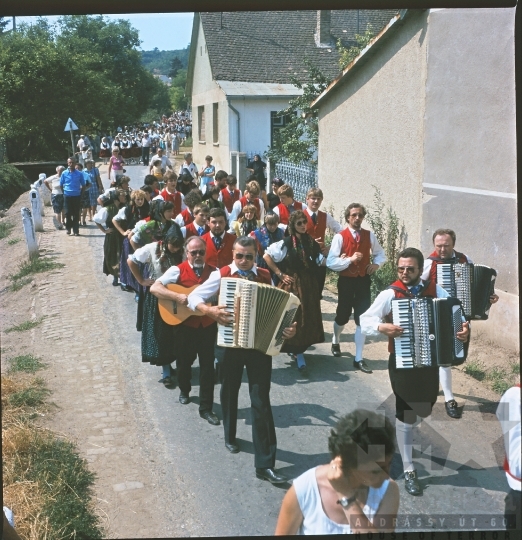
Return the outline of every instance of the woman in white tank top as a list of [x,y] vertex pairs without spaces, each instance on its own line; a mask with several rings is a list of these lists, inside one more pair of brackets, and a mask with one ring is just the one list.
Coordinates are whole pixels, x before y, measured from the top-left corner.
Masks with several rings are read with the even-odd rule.
[[308,534],[341,534],[394,531],[393,521],[399,508],[399,492],[397,484],[389,478],[388,473],[394,450],[395,433],[390,421],[381,415],[367,410],[358,409],[340,419],[328,440],[332,461],[309,470],[294,480],[283,501],[275,533],[277,535]]

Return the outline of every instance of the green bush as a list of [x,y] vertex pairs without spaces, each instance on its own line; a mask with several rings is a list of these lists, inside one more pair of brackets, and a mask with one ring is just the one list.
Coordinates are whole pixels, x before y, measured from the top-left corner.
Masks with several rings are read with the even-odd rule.
[[9,208],[21,194],[30,189],[30,182],[25,175],[25,174],[12,165],[6,164],[0,164],[0,207],[5,208]]

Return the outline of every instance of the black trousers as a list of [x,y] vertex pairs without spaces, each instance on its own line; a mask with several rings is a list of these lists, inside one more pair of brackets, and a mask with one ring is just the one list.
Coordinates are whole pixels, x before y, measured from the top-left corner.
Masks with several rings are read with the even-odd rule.
[[339,276],[338,281],[338,303],[336,313],[335,322],[340,326],[345,325],[349,320],[353,309],[354,315],[354,319],[357,326],[360,325],[359,317],[371,306],[371,278],[369,275],[352,277]]
[[327,267],[325,266],[319,266],[317,269],[317,279],[321,296],[323,291],[326,278],[327,271]]
[[149,156],[150,148],[148,147],[142,147],[142,160],[144,164],[145,165],[149,166]]
[[200,387],[200,391],[199,395],[200,399],[199,411],[202,412],[212,411],[214,392],[214,345],[216,338],[217,328],[217,324],[214,323],[206,327],[193,328],[183,324],[179,328],[175,345],[177,349],[177,372],[178,384],[181,392],[189,394],[191,390],[191,367],[196,354],[198,355],[200,370],[200,375],[199,379]]
[[79,233],[79,223],[81,208],[81,196],[68,196],[64,195],[64,210],[66,215],[65,224],[67,231],[71,231],[71,229],[73,233]]
[[250,349],[244,349],[226,348],[223,360],[221,364],[221,400],[225,437],[225,442],[234,444],[236,437],[237,418],[238,408],[238,398],[244,366],[246,366],[251,404],[252,432],[256,468],[271,468],[275,466],[276,450],[276,435],[269,395],[270,391],[272,364],[272,358],[258,351]]

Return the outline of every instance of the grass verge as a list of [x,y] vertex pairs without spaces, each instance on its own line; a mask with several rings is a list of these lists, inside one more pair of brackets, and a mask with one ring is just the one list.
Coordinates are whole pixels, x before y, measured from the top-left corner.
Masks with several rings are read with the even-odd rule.
[[21,241],[21,239],[19,238],[14,238],[9,240],[8,241],[8,245],[14,245]]
[[27,277],[25,278],[21,278],[23,279],[13,281],[11,285],[9,286],[9,290],[14,292],[19,290],[25,286],[27,284],[31,283],[32,279],[33,278]]
[[472,360],[463,365],[463,371],[478,381],[484,381],[491,389],[499,394],[503,394],[508,389],[515,384],[517,376],[519,372],[519,364],[515,361],[510,362],[510,363],[506,369],[495,366],[490,369],[487,369],[484,363],[476,360]]
[[14,224],[10,222],[6,221],[4,222],[0,222],[0,239],[6,238],[6,237],[10,235],[11,231],[14,227]]
[[5,330],[5,333],[18,332],[29,330],[36,327],[37,326],[42,322],[45,317],[46,316],[44,316],[32,321],[26,321],[18,325],[9,328]]
[[45,363],[41,362],[40,358],[36,357],[32,355],[20,355],[9,360],[9,373],[20,372],[34,373],[37,371],[44,368],[46,365]]
[[55,269],[64,267],[64,264],[56,262],[56,258],[37,258],[22,262],[19,266],[18,272],[16,274],[12,274],[8,276],[10,280],[14,282],[34,273],[40,273]]
[[[15,377],[2,377],[2,452],[3,496],[4,504],[14,510],[17,533],[26,540],[53,539],[59,540],[72,539],[103,538],[103,532],[93,506],[93,485],[95,477],[89,470],[85,461],[78,454],[73,444],[36,425],[33,419],[46,410],[45,397],[49,392],[40,378],[29,379],[19,372]],[[22,361],[23,366],[28,362]],[[29,364],[34,365],[32,359]]]

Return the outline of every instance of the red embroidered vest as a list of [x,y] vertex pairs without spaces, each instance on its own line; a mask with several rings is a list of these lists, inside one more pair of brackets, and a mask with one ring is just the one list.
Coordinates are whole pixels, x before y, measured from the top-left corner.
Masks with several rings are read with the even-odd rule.
[[222,196],[222,200],[228,212],[232,212],[233,204],[240,199],[240,191],[235,188],[231,196],[228,188],[224,188],[221,192]]
[[343,239],[341,254],[343,253],[350,257],[356,252],[361,252],[363,256],[362,260],[357,263],[350,263],[347,269],[340,272],[340,276],[354,277],[359,276],[365,276],[367,267],[370,263],[370,252],[371,248],[370,235],[370,231],[365,229],[360,229],[359,234],[359,242],[356,242],[349,228],[346,228],[339,233]]
[[160,193],[164,200],[174,203],[174,210],[173,215],[176,216],[181,213],[181,206],[182,204],[181,193],[177,191],[173,194],[168,192],[165,187]]
[[[181,285],[185,287],[190,287],[204,283],[208,279],[210,275],[216,268],[205,264],[201,277],[199,279],[191,266],[186,260],[178,265],[180,271],[180,275],[177,284]],[[201,326],[206,327],[216,322],[212,318],[205,316],[201,317],[197,316],[191,316],[184,321],[183,324],[194,328],[197,328]]]
[[[394,293],[396,298],[412,298],[414,297],[409,291],[407,287],[398,279],[387,288],[393,288]],[[435,298],[437,297],[436,290],[436,283],[432,281],[424,282],[425,286],[421,292],[420,297]],[[394,338],[388,337],[388,353],[395,353],[394,342]],[[391,313],[386,317],[386,322],[392,322]]]
[[243,208],[248,204],[253,204],[256,208],[256,219],[258,220],[262,219],[260,217],[260,211],[261,213],[260,207],[259,198],[255,198],[253,201],[249,201],[246,197],[243,197],[239,199],[239,200],[241,204],[241,208]]
[[[433,262],[430,269],[429,280],[437,284],[437,265],[447,262],[445,260],[440,258],[435,250],[428,258]],[[455,257],[458,263],[467,263],[467,257],[463,254],[455,251]]]
[[[187,239],[193,236],[199,236],[198,230],[197,228],[198,226],[194,223],[196,222],[191,222],[190,224],[186,225],[186,234],[185,239]],[[210,229],[209,229],[208,225],[205,225],[204,230],[205,228],[205,231],[202,236],[207,233],[208,233]]]
[[183,219],[184,223],[185,226],[193,222],[194,221],[194,217],[190,210],[187,207],[186,209],[180,212],[181,215]]
[[[254,281],[260,283],[271,284],[271,276],[269,271],[265,269],[257,267],[257,274],[255,277]],[[220,271],[222,277],[229,277],[233,276],[232,271],[229,265],[228,265],[221,268]],[[238,279],[242,279],[239,276]]]
[[316,224],[314,225],[311,215],[305,211],[305,214],[307,218],[307,226],[306,231],[312,238],[316,239],[321,238],[323,243],[325,240],[325,236],[327,220],[327,216],[325,212],[320,211],[316,212],[317,219],[316,220]]
[[233,259],[232,250],[233,245],[236,239],[234,235],[225,232],[219,250],[217,250],[214,243],[210,231],[202,236],[202,239],[207,243],[206,261],[207,263],[220,269],[232,263]]
[[[276,207],[279,209],[279,213],[280,223],[283,224],[287,225],[289,220],[290,212],[287,207],[287,206],[281,203]],[[302,210],[303,205],[299,202],[294,200],[292,204],[294,208],[294,210]]]

